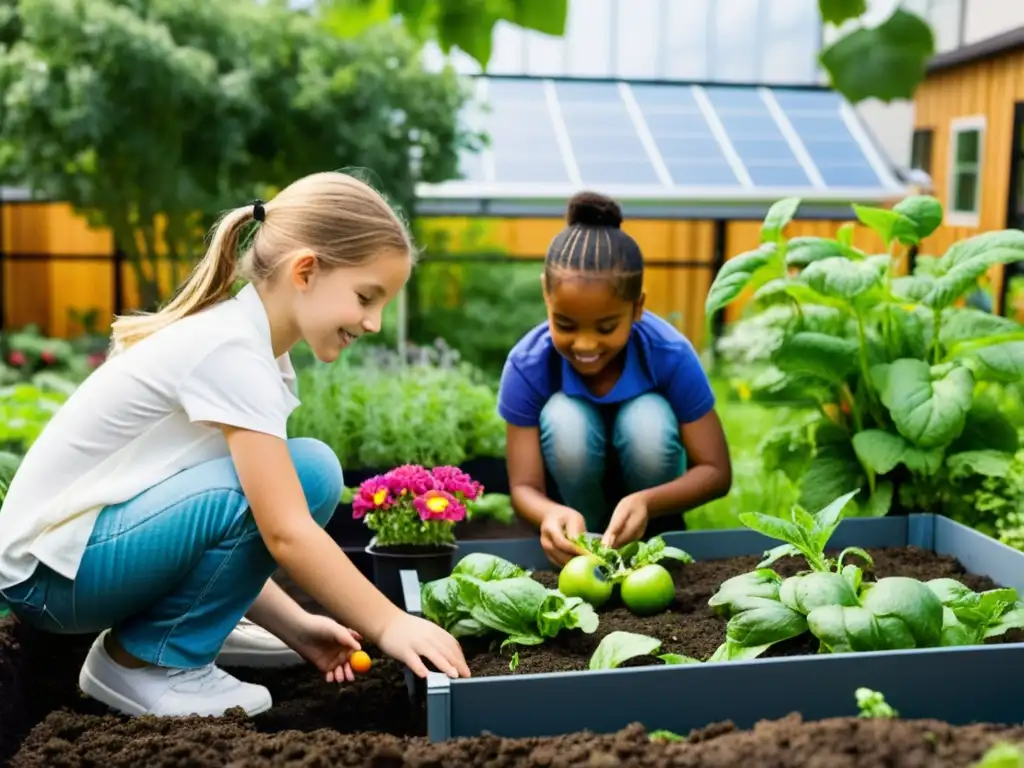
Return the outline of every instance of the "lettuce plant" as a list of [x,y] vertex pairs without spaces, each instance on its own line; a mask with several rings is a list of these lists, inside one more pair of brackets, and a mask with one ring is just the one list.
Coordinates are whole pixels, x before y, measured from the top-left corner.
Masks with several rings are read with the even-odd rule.
[[[755,659],[775,644],[811,633],[819,642],[819,651],[835,653],[979,644],[1012,628],[1024,628],[1024,605],[1013,588],[998,588],[977,594],[953,579],[937,579],[925,582],[899,575],[865,582],[862,569],[854,564],[843,564],[844,555],[855,554],[871,565],[870,555],[859,548],[847,548],[834,561],[824,555],[825,545],[841,519],[843,509],[857,493],[853,490],[812,515],[796,506],[788,519],[771,520],[768,516],[751,514],[741,516],[744,522],[759,531],[787,543],[768,551],[755,570],[726,580],[709,601],[709,607],[718,615],[728,618],[725,641],[708,660],[717,661]],[[810,568],[786,579],[767,566],[784,556],[802,555]]]
[[457,563],[450,576],[423,584],[421,588],[421,604],[424,617],[444,628],[455,637],[485,637],[491,635],[504,636],[501,648],[513,644],[529,646],[538,645],[566,630],[578,629],[586,633],[593,633],[598,627],[598,617],[592,606],[580,598],[567,597],[556,590],[548,589],[531,577],[530,572],[500,557],[482,553],[472,553]]
[[661,641],[655,637],[624,631],[613,631],[604,637],[591,657],[588,667],[591,670],[604,670],[617,668],[623,663],[631,659],[643,656],[655,656],[668,665],[695,664],[701,661],[680,654],[660,653]]
[[[996,265],[1024,261],[1024,231],[1010,230],[985,233],[954,244],[941,258],[921,253],[909,274],[900,266],[909,247],[919,247],[943,220],[943,207],[934,197],[914,196],[900,202],[891,210],[853,205],[858,220],[879,235],[889,251],[876,255],[853,245],[854,223],[843,225],[834,238],[814,237],[785,238],[784,229],[798,211],[799,199],[785,199],[772,206],[762,225],[760,247],[728,260],[711,286],[705,307],[708,318],[750,290],[753,313],[788,312],[788,319],[777,321],[771,372],[762,375],[774,388],[802,387],[818,404],[822,416],[809,435],[805,461],[794,462],[791,435],[780,441],[766,437],[766,469],[783,469],[801,488],[800,504],[816,509],[851,488],[863,488],[856,501],[862,514],[887,515],[895,499],[915,503],[926,511],[941,511],[941,500],[928,490],[963,454],[984,451],[1010,456],[1020,447],[1017,432],[999,410],[975,400],[981,382],[1018,382],[1024,374],[1024,325],[961,305],[980,277]],[[780,446],[787,446],[786,455],[776,455]]]

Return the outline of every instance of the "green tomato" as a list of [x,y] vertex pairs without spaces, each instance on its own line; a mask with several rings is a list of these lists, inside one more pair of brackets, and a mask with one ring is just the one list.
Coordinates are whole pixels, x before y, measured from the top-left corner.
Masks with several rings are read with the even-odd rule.
[[558,586],[560,592],[568,597],[579,597],[595,607],[599,607],[609,600],[612,594],[614,586],[612,582],[608,580],[605,574],[603,561],[595,555],[587,554],[574,557],[564,566],[559,575]]
[[675,586],[671,575],[666,568],[657,564],[649,564],[638,569],[625,578],[621,585],[621,598],[628,609],[635,614],[645,616],[655,614],[665,610],[671,603],[675,595]]

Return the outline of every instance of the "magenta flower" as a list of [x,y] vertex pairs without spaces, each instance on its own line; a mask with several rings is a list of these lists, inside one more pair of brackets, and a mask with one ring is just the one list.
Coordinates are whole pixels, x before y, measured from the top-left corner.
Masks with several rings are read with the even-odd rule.
[[367,513],[377,510],[384,510],[391,506],[395,500],[383,476],[374,476],[361,484],[357,493],[353,500],[353,519],[362,519]]
[[428,470],[418,465],[402,465],[391,470],[383,477],[387,487],[394,496],[398,497],[404,494],[418,495],[437,488],[434,478]]
[[422,521],[437,520],[456,522],[464,520],[466,512],[465,508],[452,494],[439,490],[429,490],[416,498],[414,503]]
[[479,482],[475,481],[466,473],[457,467],[451,466],[441,466],[433,469],[432,474],[439,489],[453,495],[460,494],[463,499],[468,500],[476,499],[483,491],[483,487]]

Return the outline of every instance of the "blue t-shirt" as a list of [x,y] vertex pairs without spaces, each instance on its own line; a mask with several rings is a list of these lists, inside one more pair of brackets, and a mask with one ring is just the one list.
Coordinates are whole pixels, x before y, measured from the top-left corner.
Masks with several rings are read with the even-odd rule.
[[634,323],[627,346],[623,372],[611,391],[602,397],[592,394],[570,363],[553,346],[548,322],[540,324],[525,335],[510,351],[503,369],[498,394],[498,412],[508,424],[524,427],[538,426],[541,409],[553,394],[560,391],[569,396],[584,398],[598,405],[620,403],[653,391],[665,397],[681,424],[697,421],[714,407],[714,395],[698,356],[689,340],[669,323],[646,310],[640,320]]

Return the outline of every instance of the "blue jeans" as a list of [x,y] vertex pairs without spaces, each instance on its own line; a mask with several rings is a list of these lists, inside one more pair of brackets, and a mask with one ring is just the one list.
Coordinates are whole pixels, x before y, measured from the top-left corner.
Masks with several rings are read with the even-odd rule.
[[[18,619],[43,631],[68,634],[96,633],[112,627],[120,644],[132,655],[154,665],[176,668],[197,668],[213,662],[236,623],[245,615],[277,567],[265,545],[243,493],[231,457],[206,462],[179,473],[126,502],[104,508],[99,515],[75,579],[69,580],[40,563],[29,579],[2,592]],[[343,477],[337,457],[327,445],[312,439],[291,439],[287,443],[311,513],[322,527],[329,521],[340,499]]]
[[[680,438],[678,421],[667,401],[658,394],[648,393],[611,408],[599,406],[582,399],[556,393],[547,401],[540,415],[540,442],[546,473],[554,483],[561,502],[584,515],[589,531],[603,531],[616,504],[623,496],[672,481],[682,475],[686,466],[686,454]],[[647,534],[684,528],[681,512],[653,519]],[[610,459],[617,459],[617,468]]]

